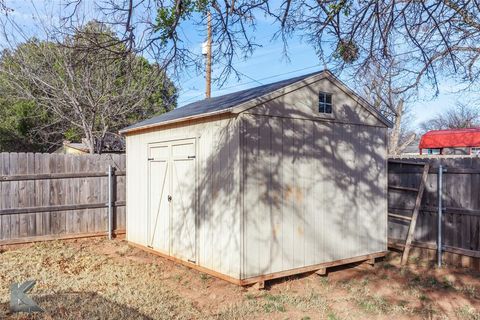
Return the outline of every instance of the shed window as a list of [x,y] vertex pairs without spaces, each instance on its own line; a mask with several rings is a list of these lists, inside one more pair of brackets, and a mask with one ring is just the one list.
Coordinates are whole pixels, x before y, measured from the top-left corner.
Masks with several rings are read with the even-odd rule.
[[319,112],[322,113],[332,113],[332,94],[320,92],[319,95]]

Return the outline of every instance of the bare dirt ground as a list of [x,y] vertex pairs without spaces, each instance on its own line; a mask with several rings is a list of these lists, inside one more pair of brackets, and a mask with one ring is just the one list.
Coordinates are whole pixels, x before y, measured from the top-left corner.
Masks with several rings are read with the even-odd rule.
[[[269,282],[266,290],[260,291],[250,288],[241,288],[142,251],[128,245],[125,241],[89,240],[47,242],[12,248],[0,252],[0,319],[303,319],[480,319],[480,275],[460,269],[447,268],[437,269],[414,263],[407,268],[399,268],[399,254],[393,253],[373,268],[365,265],[337,268],[324,277],[312,274]],[[37,285],[29,294],[46,312],[32,315],[8,313],[9,299],[9,285],[14,282],[22,282],[29,279],[37,279]]]

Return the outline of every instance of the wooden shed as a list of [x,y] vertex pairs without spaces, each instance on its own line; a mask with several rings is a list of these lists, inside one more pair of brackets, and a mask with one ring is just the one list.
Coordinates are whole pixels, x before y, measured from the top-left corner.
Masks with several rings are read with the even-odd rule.
[[387,128],[392,124],[376,110],[328,71],[322,71],[196,102],[121,130],[126,137],[127,171],[127,239],[132,243],[181,263],[240,285],[244,285],[304,272],[322,271],[331,266],[374,259],[384,255],[387,249]]

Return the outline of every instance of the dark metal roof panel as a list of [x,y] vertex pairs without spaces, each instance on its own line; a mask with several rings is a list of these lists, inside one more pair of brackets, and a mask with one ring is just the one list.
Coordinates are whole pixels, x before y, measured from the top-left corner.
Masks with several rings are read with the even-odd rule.
[[297,82],[323,72],[324,71],[318,71],[313,73],[312,73],[256,87],[220,96],[202,100],[177,108],[169,112],[163,114],[140,122],[120,130],[123,131],[128,131],[132,129],[148,126],[160,123],[203,114],[215,112],[231,108],[245,102],[249,101]]

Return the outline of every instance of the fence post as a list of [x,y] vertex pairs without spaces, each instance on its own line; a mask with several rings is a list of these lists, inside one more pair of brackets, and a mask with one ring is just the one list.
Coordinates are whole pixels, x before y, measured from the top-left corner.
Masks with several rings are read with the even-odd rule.
[[112,238],[112,218],[113,220],[112,213],[112,185],[113,187],[112,178],[113,178],[112,171],[112,167],[109,163],[108,170],[108,236],[110,241]]
[[440,163],[438,170],[438,185],[437,189],[438,193],[438,212],[437,245],[437,265],[440,269],[442,265],[442,242],[443,222],[442,224],[443,219],[442,215],[443,215],[442,201],[443,189],[443,168],[441,164]]

